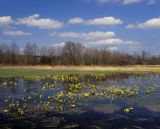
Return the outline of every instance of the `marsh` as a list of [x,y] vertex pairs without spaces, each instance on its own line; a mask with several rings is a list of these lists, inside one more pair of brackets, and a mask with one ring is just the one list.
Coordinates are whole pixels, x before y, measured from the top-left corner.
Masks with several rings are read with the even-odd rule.
[[[0,81],[0,108],[0,116],[0,128],[11,128],[15,129],[19,128],[37,128],[35,129],[44,128],[53,128],[57,129],[64,128],[101,129],[101,128],[114,129],[122,129],[127,128],[140,129],[152,129],[150,128],[159,129],[160,127],[160,94],[160,75],[158,74],[96,74],[85,75],[83,74],[72,74],[64,75],[52,75],[44,77],[29,75],[22,78],[19,77],[15,78],[1,78]],[[130,108],[134,109],[130,112],[126,112],[125,110]]]

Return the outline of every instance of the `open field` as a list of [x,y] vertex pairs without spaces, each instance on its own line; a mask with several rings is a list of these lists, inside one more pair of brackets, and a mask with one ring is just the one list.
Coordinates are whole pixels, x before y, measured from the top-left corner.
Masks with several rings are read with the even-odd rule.
[[19,77],[27,75],[35,75],[44,76],[52,74],[87,74],[110,73],[115,74],[118,73],[142,73],[146,72],[153,73],[160,73],[160,66],[158,65],[153,66],[151,65],[146,65],[140,66],[142,65],[138,65],[134,66],[1,66],[0,69],[0,77]]

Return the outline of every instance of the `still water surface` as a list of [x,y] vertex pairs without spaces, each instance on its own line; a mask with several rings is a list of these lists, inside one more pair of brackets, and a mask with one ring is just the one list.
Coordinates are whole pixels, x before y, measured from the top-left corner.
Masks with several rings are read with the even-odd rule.
[[[57,78],[37,80],[29,80],[18,78],[0,78],[0,129],[59,129],[127,129],[160,129],[160,75],[152,74],[147,74],[145,75],[117,75],[107,76],[99,79],[95,79],[95,77],[87,75],[78,77],[77,81],[73,79],[65,81],[62,79]],[[123,87],[121,86],[131,89],[135,87],[139,88],[137,95],[131,97],[123,96],[115,96],[111,94],[106,94],[103,89],[109,89],[113,87]],[[124,112],[124,109],[132,107],[133,111],[128,113]],[[73,78],[79,75],[66,75]],[[72,84],[76,85],[79,88],[72,88]],[[151,92],[147,92],[148,88]]]

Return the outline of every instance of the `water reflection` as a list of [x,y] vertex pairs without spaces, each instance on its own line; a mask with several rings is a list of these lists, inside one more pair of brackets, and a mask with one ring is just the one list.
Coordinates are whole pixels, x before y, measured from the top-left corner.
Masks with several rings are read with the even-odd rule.
[[[107,75],[100,76],[77,75],[77,77],[70,75],[67,77],[57,77],[53,79],[32,80],[28,80],[15,78],[0,78],[0,128],[11,128],[16,129],[25,128],[23,129],[34,128],[38,129],[45,128],[54,128],[58,129],[63,128],[102,129],[160,129],[160,97],[159,93],[160,85],[160,76],[155,74],[139,75],[115,75],[111,76]],[[138,87],[139,89],[138,94],[134,96],[129,97],[119,94],[124,91],[119,87],[125,88],[122,87],[132,88]],[[118,87],[120,88],[115,90],[117,96],[108,94],[107,92],[104,92],[106,88],[111,88],[113,87]],[[131,113],[124,113],[124,109],[127,107],[133,107],[134,111]],[[14,114],[4,113],[4,110],[13,106],[11,112],[17,112]],[[18,108],[23,109],[25,113],[21,114],[22,111],[19,111],[21,115],[16,115],[18,112]],[[18,105],[15,111],[15,104]],[[150,87],[154,88],[153,92]],[[110,91],[111,94],[114,91]],[[149,92],[147,91],[149,88]]]
[[143,98],[143,101],[139,101],[139,102],[137,106],[142,107],[154,112],[159,112],[160,114],[160,96],[158,95],[155,96],[155,95],[151,96],[145,96],[145,98]]
[[98,112],[109,113],[113,113],[120,110],[120,106],[119,106],[115,104],[96,104],[92,106],[93,107],[89,109],[95,111],[93,112]]

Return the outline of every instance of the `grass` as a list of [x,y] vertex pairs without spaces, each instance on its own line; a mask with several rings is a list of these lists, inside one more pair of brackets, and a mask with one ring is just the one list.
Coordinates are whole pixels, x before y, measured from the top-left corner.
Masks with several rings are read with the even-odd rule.
[[152,73],[160,73],[160,66],[158,65],[154,66],[150,65],[146,66],[142,65],[143,66],[137,65],[135,66],[98,66],[1,66],[0,69],[0,77],[21,77],[27,75],[35,75],[44,76],[54,74],[94,74],[107,73],[111,74],[124,73],[145,73],[143,72]]

